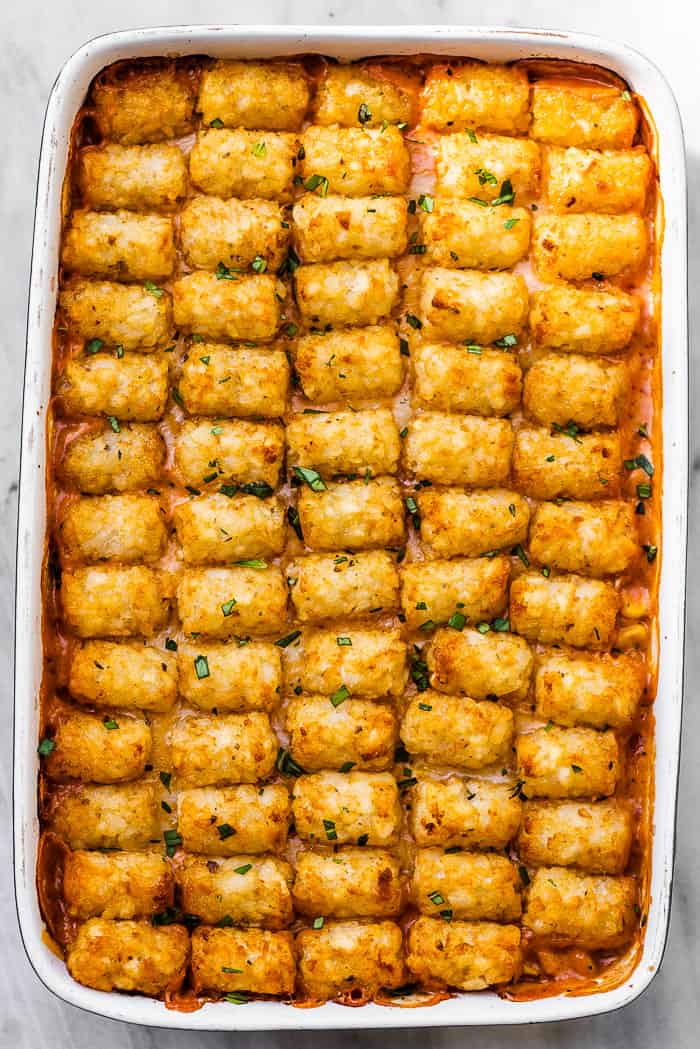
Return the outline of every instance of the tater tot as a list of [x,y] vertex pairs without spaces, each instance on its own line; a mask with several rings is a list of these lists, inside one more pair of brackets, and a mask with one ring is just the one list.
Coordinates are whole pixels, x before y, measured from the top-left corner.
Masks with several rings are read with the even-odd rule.
[[520,207],[511,207],[505,212],[502,208],[485,206],[472,200],[462,201],[441,196],[435,199],[433,210],[420,216],[421,241],[426,247],[426,256],[431,264],[449,268],[487,270],[508,269],[527,255],[530,240],[531,216],[529,211]]
[[608,214],[631,211],[643,212],[651,175],[651,162],[645,148],[641,147],[626,151],[603,151],[550,147],[545,151],[544,184],[549,203],[556,212],[567,214],[579,212],[600,212]]
[[338,845],[349,844],[376,846],[388,846],[397,843],[402,813],[396,781],[390,773],[344,772],[333,771],[297,777],[293,790],[292,815],[297,834],[304,840],[317,844],[326,844],[328,840],[328,820],[334,823],[335,837],[331,840]]
[[331,332],[324,335],[310,334],[298,339],[295,355],[295,365],[304,393],[310,400],[325,403],[337,401],[391,397],[399,390],[403,381],[403,366],[398,335],[389,326],[370,326],[339,332]]
[[284,451],[284,429],[277,423],[260,423],[241,420],[219,422],[214,425],[211,421],[186,420],[175,436],[174,460],[183,483],[196,486],[214,479],[224,482],[232,481],[239,485],[262,484],[275,488],[278,482]]
[[279,324],[280,302],[277,295],[284,296],[284,286],[273,276],[266,274],[247,276],[220,274],[197,271],[181,277],[173,283],[173,313],[176,326],[187,332],[193,332],[212,340],[224,339],[235,340],[267,340],[273,337]]
[[411,420],[407,437],[404,443],[405,468],[413,477],[441,484],[454,484],[486,487],[499,485],[508,480],[513,442],[513,431],[509,420],[456,415],[439,412],[424,412]]
[[50,716],[49,721],[53,734],[54,747],[44,760],[44,768],[49,778],[60,781],[67,779],[78,779],[85,782],[112,783],[134,779],[142,775],[151,753],[152,742],[151,729],[142,715],[120,713],[119,716],[95,714],[62,703]]
[[494,696],[519,699],[527,693],[533,667],[533,655],[527,642],[516,634],[493,630],[484,633],[470,629],[460,631],[443,628],[436,632],[428,651],[427,660],[432,686],[442,692],[465,694],[478,700]]
[[168,368],[166,359],[157,355],[125,354],[121,359],[108,354],[99,353],[88,357],[70,359],[58,381],[56,389],[68,414],[104,415],[116,419],[111,428],[118,432],[118,420],[144,422],[155,421],[161,418],[164,412],[168,393]]
[[401,696],[407,680],[407,647],[398,629],[344,628],[344,634],[352,644],[338,644],[338,628],[319,630],[305,630],[300,646],[286,648],[286,668],[288,683],[301,685],[304,690],[332,696],[343,684],[350,696],[372,699]]
[[214,568],[185,568],[177,592],[178,612],[185,632],[203,634],[217,639],[246,634],[249,630],[256,633],[273,633],[283,628],[286,621],[287,590],[280,569],[274,566],[259,569],[242,566]]
[[87,561],[114,560],[125,562],[157,560],[163,552],[167,537],[162,511],[157,498],[149,495],[128,494],[93,497],[83,497],[70,504],[59,526],[60,537],[66,557]]
[[268,776],[273,769],[278,748],[277,738],[271,728],[267,713],[253,713],[190,717],[176,723],[171,733],[170,742],[173,771],[178,778],[178,784],[192,787],[226,785],[236,783],[253,783]]
[[286,726],[290,736],[289,746],[293,758],[304,770],[340,769],[349,764],[366,771],[385,771],[391,763],[397,736],[397,726],[394,712],[389,706],[372,701],[348,699],[336,707],[332,704],[327,696],[306,696],[292,699],[286,711]]
[[492,343],[508,335],[517,336],[526,321],[528,309],[528,290],[522,275],[513,273],[484,273],[474,270],[457,271],[433,266],[423,273],[420,301],[421,318],[428,338],[439,340],[444,339],[457,342],[467,340],[476,344]]
[[530,89],[527,74],[523,69],[501,65],[458,60],[447,64],[435,64],[429,69],[421,97],[422,123],[439,131],[463,131],[467,129],[481,129],[512,134],[527,131],[529,123],[529,99]]
[[640,312],[640,300],[617,289],[603,292],[566,287],[552,287],[532,294],[529,327],[534,344],[539,347],[549,347],[554,350],[584,354],[616,353],[625,348],[630,341],[639,322]]
[[567,798],[603,797],[613,793],[620,774],[620,757],[616,737],[612,731],[599,732],[589,728],[562,728],[551,726],[520,735],[516,739],[516,750],[519,776],[523,779],[522,792],[526,797]]
[[[282,679],[281,650],[271,642],[248,642],[242,645],[235,641],[229,644],[196,642],[195,644],[180,643],[177,655],[180,693],[192,705],[203,710],[243,712],[253,710],[269,710],[278,703]],[[197,671],[202,672],[201,655],[206,658],[209,675],[199,678]]]
[[92,100],[95,118],[102,137],[127,145],[161,141],[186,135],[193,130],[194,95],[191,81],[185,69],[179,69],[174,63],[161,63],[151,68],[108,70],[98,77],[92,88]]
[[402,194],[407,188],[410,176],[410,161],[408,151],[400,131],[394,127],[371,129],[350,128],[344,129],[310,126],[301,136],[304,156],[301,162],[301,175],[306,183],[315,175],[325,180],[322,184],[327,193],[353,197],[360,197],[378,194]]
[[252,925],[267,929],[281,929],[290,924],[293,914],[290,888],[293,876],[290,864],[276,857],[235,855],[224,859],[210,859],[188,856],[176,875],[184,912],[196,914],[205,924],[215,924],[229,918],[236,925]]
[[525,375],[523,390],[523,404],[526,414],[538,423],[560,427],[572,422],[578,426],[588,429],[598,426],[616,426],[629,390],[627,364],[575,354],[563,355],[553,353],[542,356],[534,362]]
[[298,510],[304,538],[310,548],[318,550],[360,550],[378,547],[401,547],[405,541],[404,505],[398,482],[391,478],[383,477],[366,482],[362,480],[345,483],[329,483],[324,491],[316,492],[305,486],[300,492]]
[[94,565],[63,573],[61,595],[64,619],[69,628],[80,638],[123,637],[152,634],[163,625],[168,613],[168,602],[158,575],[153,569],[143,566]]
[[303,321],[314,326],[373,325],[388,316],[398,301],[398,276],[387,258],[360,263],[343,261],[325,264],[316,264],[300,267],[295,274],[295,284],[297,302]]
[[490,986],[508,983],[518,978],[522,970],[521,931],[517,926],[485,922],[448,921],[421,915],[408,930],[407,963],[411,972],[428,988],[441,989],[453,987],[468,991],[483,990]]
[[549,429],[521,428],[516,432],[512,460],[513,478],[517,486],[534,499],[549,500],[564,498],[583,500],[608,499],[615,496],[619,489],[619,477],[622,465],[619,433],[578,435],[575,440],[567,433],[551,433]]
[[185,978],[190,950],[189,934],[183,926],[174,924],[158,928],[145,921],[112,921],[101,918],[92,918],[79,927],[76,937],[67,951],[67,968],[77,982],[100,991],[118,991],[138,992],[143,995],[156,996],[179,990]]
[[551,937],[557,945],[572,944],[588,950],[610,949],[621,946],[630,939],[638,921],[635,909],[637,892],[635,879],[628,877],[589,876],[560,867],[545,867],[536,871],[529,889],[523,924],[539,937]]
[[298,143],[295,135],[289,134],[276,134],[238,129],[206,129],[199,132],[189,159],[190,178],[193,184],[203,192],[226,198],[236,197],[243,199],[253,198],[286,201],[290,200]]
[[409,629],[425,628],[426,623],[439,624],[455,618],[458,625],[488,621],[502,613],[506,605],[506,593],[510,571],[510,562],[504,557],[485,559],[417,562],[401,565],[401,599],[402,609]]
[[106,143],[99,146],[86,146],[78,154],[78,183],[84,204],[98,210],[114,210],[125,208],[135,211],[173,210],[185,196],[187,189],[187,172],[185,159],[181,150],[173,145],[124,146],[112,143]]
[[570,644],[575,647],[597,650],[609,648],[613,637],[620,600],[618,593],[611,582],[589,579],[573,574],[547,578],[539,572],[531,571],[523,574],[513,581],[510,591],[510,618],[512,629],[528,639],[542,643]]
[[514,730],[513,714],[510,708],[491,702],[477,702],[471,699],[444,695],[426,689],[411,699],[406,709],[400,729],[401,740],[412,755],[421,757],[432,765],[477,769],[508,759]]
[[541,503],[534,511],[530,528],[529,551],[531,558],[537,563],[591,576],[602,576],[625,572],[639,553],[639,540],[636,527],[634,509],[631,503],[609,500],[592,504],[583,502]]
[[111,491],[120,492],[149,487],[158,480],[165,453],[165,447],[161,436],[153,426],[140,424],[121,425],[117,434],[109,423],[100,430],[83,433],[77,429],[72,434],[63,456],[57,467],[64,480],[86,494],[100,495]]
[[172,219],[157,215],[141,215],[122,210],[113,213],[82,211],[74,211],[63,237],[61,260],[67,270],[81,275],[111,278],[116,280],[155,281],[165,280],[172,274],[175,264],[175,250]]
[[596,275],[595,279],[606,278],[637,271],[646,258],[648,246],[648,234],[645,220],[634,214],[616,216],[591,214],[561,216],[551,215],[535,219],[532,247],[532,260],[538,275],[545,280],[584,280]]
[[448,910],[452,918],[469,920],[518,921],[521,911],[520,879],[517,869],[508,857],[492,854],[464,853],[446,854],[442,848],[417,849],[412,885],[413,900],[420,912],[437,918],[442,910]]
[[310,467],[325,477],[341,474],[379,475],[396,473],[400,454],[399,430],[391,410],[386,407],[363,411],[341,411],[316,414],[297,414],[291,417],[286,429],[288,466]]
[[[321,915],[326,917],[345,918],[361,917],[366,918],[397,917],[403,905],[404,888],[398,859],[385,850],[348,847],[332,853],[301,852],[297,857],[293,892],[296,911],[309,917]],[[335,840],[333,820],[326,820],[324,824],[327,839]]]
[[303,622],[320,622],[331,619],[361,617],[378,610],[384,614],[398,610],[399,601],[399,576],[394,558],[385,551],[369,551],[353,555],[326,553],[297,558],[286,566],[286,574],[296,615]]
[[526,538],[530,513],[529,504],[522,496],[512,491],[495,489],[468,493],[458,489],[424,490],[416,497],[421,518],[421,540],[428,545],[433,556],[440,557],[465,556],[474,557],[522,542]]
[[192,564],[220,563],[229,564],[242,560],[273,557],[281,553],[285,538],[285,517],[283,504],[275,498],[263,500],[251,495],[239,494],[231,498],[222,493],[202,496],[179,504],[174,509],[173,517],[185,562]]
[[105,344],[121,346],[126,350],[150,349],[169,337],[172,331],[172,303],[169,294],[157,288],[153,291],[134,285],[127,286],[105,281],[91,281],[78,279],[70,282],[59,294],[60,307],[69,324],[79,336],[87,340],[99,337]]
[[391,921],[374,922],[327,922],[319,929],[303,929],[297,936],[300,990],[306,998],[318,1001],[335,998],[340,995],[347,1001],[355,1001],[360,998],[368,999],[382,988],[398,988],[406,982],[406,972],[403,959],[403,938],[401,928]]
[[407,201],[402,197],[362,197],[354,199],[336,195],[323,197],[310,193],[303,196],[295,205],[293,211],[295,246],[301,260],[308,263],[327,262],[339,259],[367,259],[398,256],[406,250],[407,240],[406,226],[407,216]]
[[270,995],[290,995],[295,987],[295,960],[292,935],[288,932],[257,929],[240,929],[200,927],[194,930],[192,937],[192,980],[195,993],[210,992],[239,992]]
[[60,789],[52,796],[48,816],[49,827],[73,849],[100,849],[145,850],[151,842],[158,842],[159,834],[154,785],[149,782],[139,781],[134,783],[111,785],[70,785]]
[[374,75],[371,65],[343,65],[327,64],[317,88],[313,113],[314,122],[321,125],[362,126],[382,126],[384,122],[398,124],[412,122],[411,94],[399,84],[382,75]]
[[610,874],[621,874],[627,865],[633,837],[634,821],[630,805],[616,799],[597,802],[529,802],[524,805],[522,823],[517,841],[519,855],[525,864],[539,866],[574,866],[591,873]]
[[601,728],[608,726],[623,729],[629,725],[635,716],[646,685],[646,665],[633,654],[611,654],[567,653],[553,650],[539,658],[534,680],[536,709],[538,716],[568,726],[580,724]]
[[264,200],[243,201],[232,199],[225,201],[210,196],[196,196],[190,199],[180,214],[180,242],[186,263],[193,268],[216,270],[222,264],[235,270],[248,268],[255,262],[256,272],[277,272],[286,256],[289,231],[283,224],[283,212],[278,204]]
[[286,409],[289,391],[290,369],[287,357],[284,351],[250,347],[231,348],[224,345],[203,343],[192,346],[183,366],[179,387],[182,400],[188,412],[194,415],[214,416],[218,418],[259,416],[272,419],[283,415]]
[[219,61],[203,73],[198,98],[198,109],[206,126],[217,120],[228,126],[267,130],[292,131],[299,129],[304,118],[310,95],[310,83],[301,64],[281,61]]
[[100,852],[79,850],[66,855],[63,884],[65,906],[69,915],[82,921],[95,917],[110,919],[131,919],[151,916],[173,905],[174,884],[172,870],[166,858],[154,853],[129,852],[106,854]]
[[174,655],[169,652],[139,644],[117,643],[106,641],[87,641],[73,651],[70,664],[68,687],[71,695],[79,702],[109,707],[138,708],[154,712],[165,712],[172,707],[178,691],[178,680]]
[[477,138],[464,131],[440,136],[436,145],[437,190],[442,194],[463,198],[476,197],[489,201],[498,198],[504,181],[510,181],[517,202],[536,194],[539,186],[540,152],[538,145],[527,139],[480,134]]
[[584,147],[601,150],[607,149],[622,150],[631,147],[636,132],[638,117],[636,105],[631,99],[624,97],[625,93],[614,87],[600,84],[561,85],[544,81],[532,85],[532,123],[530,127],[530,137],[552,145]]
[[409,820],[412,833],[418,847],[435,845],[445,848],[504,848],[515,835],[521,820],[521,800],[509,786],[451,776],[447,779],[433,780],[422,777],[413,789]]
[[289,819],[290,803],[287,787],[282,784],[252,785],[242,784],[219,789],[201,787],[178,792],[178,830],[183,840],[183,846],[186,851],[211,856],[228,856],[241,853],[252,854],[281,851],[286,845]]
[[471,350],[446,343],[423,343],[412,351],[414,378],[413,397],[417,404],[432,409],[449,412],[459,412],[487,416],[503,416],[512,412],[520,402],[522,373],[516,357],[498,350],[483,350],[475,346]]

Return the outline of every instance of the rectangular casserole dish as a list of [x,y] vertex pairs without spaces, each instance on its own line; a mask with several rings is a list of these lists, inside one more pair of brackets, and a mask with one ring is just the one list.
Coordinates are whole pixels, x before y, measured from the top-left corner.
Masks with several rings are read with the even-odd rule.
[[[22,447],[17,578],[15,762],[15,878],[20,926],[29,958],[41,980],[64,1000],[102,1015],[143,1024],[202,1030],[306,1029],[465,1025],[532,1022],[579,1017],[616,1009],[636,998],[648,985],[661,962],[668,925],[672,869],[682,686],[687,472],[687,382],[685,178],[681,127],[675,102],[665,80],[649,62],[629,49],[575,34],[479,28],[335,30],[329,33],[305,27],[180,27],[119,33],[90,42],[68,62],[57,80],[48,107],[41,157],[29,308]],[[651,900],[642,956],[630,978],[615,989],[592,994],[520,1002],[504,1001],[492,992],[456,996],[437,1005],[398,1011],[374,1004],[351,1010],[332,1003],[310,1010],[293,1009],[276,1002],[253,1002],[244,1010],[203,1009],[193,1014],[174,1013],[157,1001],[96,992],[76,984],[45,942],[34,882],[39,828],[36,810],[37,741],[41,671],[41,571],[45,539],[45,415],[51,383],[50,348],[56,294],[62,187],[72,123],[93,77],[111,61],[157,55],[192,54],[246,58],[316,53],[351,59],[374,55],[425,53],[505,62],[526,58],[566,59],[600,65],[620,75],[645,102],[656,126],[658,165],[666,218],[662,251],[663,443],[666,461],[673,464],[673,483],[663,487],[664,536],[659,609],[660,670],[656,708],[655,829],[652,850]]]

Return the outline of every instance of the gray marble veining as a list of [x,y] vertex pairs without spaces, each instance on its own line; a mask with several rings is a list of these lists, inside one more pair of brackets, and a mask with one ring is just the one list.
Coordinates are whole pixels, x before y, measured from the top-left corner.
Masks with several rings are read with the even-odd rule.
[[[574,7],[555,0],[493,0],[467,3],[448,0],[385,0],[381,5],[365,0],[258,0],[254,6],[219,0],[151,0],[147,5],[136,0],[56,0],[51,5],[33,0],[8,0],[0,11],[0,140],[4,146],[0,175],[1,268],[0,275],[0,651],[2,658],[0,696],[3,724],[0,769],[0,824],[3,860],[0,869],[0,970],[4,976],[0,1000],[0,1049],[140,1049],[209,1049],[235,1045],[240,1049],[341,1049],[395,1047],[420,1040],[427,1049],[455,1049],[469,1043],[484,1049],[555,1049],[659,1049],[690,1049],[699,1043],[700,1004],[700,824],[696,813],[700,782],[697,741],[700,736],[700,708],[694,690],[700,675],[700,575],[695,558],[700,547],[700,433],[692,426],[686,706],[676,874],[671,929],[664,966],[643,998],[620,1013],[588,1020],[528,1028],[300,1034],[190,1034],[131,1027],[83,1013],[55,999],[37,981],[23,953],[16,924],[10,868],[11,769],[10,748],[14,572],[19,436],[26,300],[37,162],[44,108],[53,79],[63,61],[86,39],[104,32],[144,25],[210,22],[344,24],[472,23],[563,28],[595,33],[626,42],[649,55],[668,76],[680,102],[688,146],[690,221],[691,367],[691,408],[698,393],[693,338],[700,329],[700,299],[695,292],[700,276],[700,97],[697,74],[698,7],[689,0],[669,0],[661,7],[650,0],[580,0]],[[673,461],[666,463],[666,484],[674,484]]]

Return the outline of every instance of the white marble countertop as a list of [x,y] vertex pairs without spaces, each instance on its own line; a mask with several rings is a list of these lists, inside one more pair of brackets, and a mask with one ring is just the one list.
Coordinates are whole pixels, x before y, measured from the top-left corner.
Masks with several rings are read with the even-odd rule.
[[[416,1037],[432,1049],[456,1049],[468,1040],[485,1049],[564,1047],[568,1049],[687,1049],[700,1043],[700,824],[697,811],[700,794],[700,766],[695,753],[700,732],[700,708],[692,686],[700,672],[700,625],[700,576],[694,558],[700,537],[698,518],[700,434],[691,432],[691,481],[687,680],[677,859],[671,931],[663,967],[643,998],[619,1013],[590,1020],[523,1028],[339,1033],[238,1035],[178,1033],[127,1026],[88,1015],[57,1000],[39,984],[25,957],[17,931],[10,866],[12,638],[18,456],[26,303],[37,161],[44,110],[52,82],[65,59],[86,40],[101,33],[147,25],[220,22],[335,25],[439,23],[504,25],[577,30],[620,40],[646,53],[664,71],[678,97],[685,127],[689,165],[691,336],[700,329],[700,299],[696,290],[700,276],[700,99],[697,46],[700,18],[695,0],[614,0],[580,0],[574,5],[558,0],[495,0],[467,3],[450,0],[347,0],[256,0],[254,5],[216,0],[52,0],[7,0],[0,15],[0,141],[5,145],[0,174],[1,277],[0,282],[0,372],[4,375],[0,433],[0,641],[4,664],[0,684],[4,727],[0,765],[0,815],[4,860],[0,868],[0,969],[4,976],[0,1005],[0,1049],[170,1049],[237,1045],[240,1049],[281,1047],[393,1049]],[[673,483],[673,462],[666,463],[666,483]]]

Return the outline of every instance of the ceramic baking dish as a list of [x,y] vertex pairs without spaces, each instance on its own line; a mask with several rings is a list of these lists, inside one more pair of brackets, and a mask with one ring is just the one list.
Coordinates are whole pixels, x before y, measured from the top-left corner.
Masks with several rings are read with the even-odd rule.
[[[481,27],[340,28],[329,31],[312,27],[202,26],[143,29],[104,36],[85,44],[62,68],[49,99],[41,149],[28,316],[17,558],[14,791],[14,856],[17,908],[24,945],[33,968],[44,984],[65,1001],[106,1017],[154,1026],[202,1030],[367,1028],[531,1023],[581,1017],[614,1010],[636,999],[649,984],[660,965],[668,929],[673,863],[682,694],[686,548],[688,415],[685,164],[681,124],[674,96],[662,75],[646,58],[624,46],[580,34]],[[376,55],[424,53],[506,62],[526,58],[565,59],[600,65],[620,75],[645,102],[658,133],[658,165],[666,221],[662,252],[663,449],[669,480],[663,491],[663,554],[659,605],[660,671],[656,704],[656,766],[651,898],[642,956],[631,976],[614,990],[520,1002],[506,1001],[493,992],[459,994],[434,1006],[400,1009],[371,1004],[355,1009],[331,1003],[309,1010],[270,1001],[251,1002],[246,1008],[207,1006],[194,1013],[171,1012],[160,1001],[92,990],[77,984],[45,942],[34,881],[39,830],[36,787],[39,696],[42,670],[41,573],[45,539],[46,410],[50,392],[52,330],[56,298],[62,187],[72,125],[93,77],[112,61],[149,56],[200,54],[240,58],[269,57],[317,52],[347,60]]]

